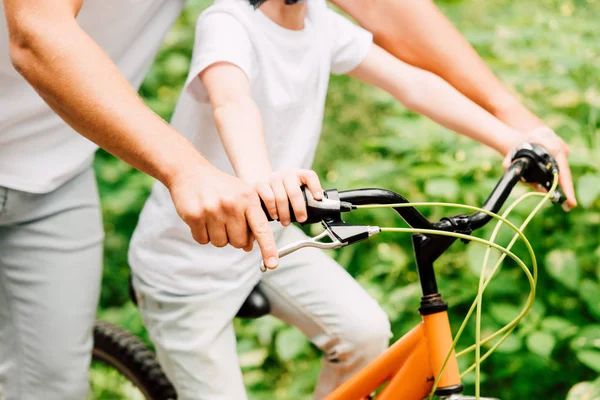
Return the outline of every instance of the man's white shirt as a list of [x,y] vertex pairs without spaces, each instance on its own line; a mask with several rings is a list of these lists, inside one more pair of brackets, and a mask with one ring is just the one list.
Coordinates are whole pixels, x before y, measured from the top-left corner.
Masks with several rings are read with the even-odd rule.
[[[4,8],[0,6],[0,186],[33,193],[46,193],[55,189],[91,165],[97,146],[72,129],[57,115],[48,106],[35,91],[14,69],[10,61],[8,32]],[[164,36],[183,9],[184,0],[85,0],[77,19],[82,28],[108,55],[116,64],[131,84],[136,88],[141,84],[162,42]]]

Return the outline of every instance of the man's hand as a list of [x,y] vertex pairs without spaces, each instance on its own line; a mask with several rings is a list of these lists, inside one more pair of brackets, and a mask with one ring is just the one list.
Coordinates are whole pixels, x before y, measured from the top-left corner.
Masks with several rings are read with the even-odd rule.
[[[555,159],[559,168],[559,183],[567,198],[567,203],[569,207],[574,207],[577,205],[570,168],[567,160],[570,150],[568,145],[551,129],[547,127],[542,127],[534,130],[522,137],[520,141],[513,146],[513,148],[524,142],[536,143],[543,146]],[[511,156],[509,152],[504,161],[505,168],[509,166],[511,161]]]
[[195,170],[193,169],[181,174],[168,185],[174,204],[179,215],[190,228],[194,239],[201,244],[211,243],[218,247],[224,247],[229,243],[234,247],[248,251],[252,250],[255,237],[260,248],[265,266],[271,269],[276,268],[278,264],[278,258],[275,240],[269,227],[267,219],[262,209],[258,195],[251,186],[232,176],[222,172],[211,166],[204,166]]

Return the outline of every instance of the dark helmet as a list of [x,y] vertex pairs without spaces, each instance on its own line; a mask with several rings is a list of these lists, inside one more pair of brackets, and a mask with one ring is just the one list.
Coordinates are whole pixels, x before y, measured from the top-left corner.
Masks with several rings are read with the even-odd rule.
[[[268,0],[249,0],[251,4],[252,5],[256,8],[257,8],[265,2]],[[285,0],[285,4],[288,5],[292,5],[304,0]]]

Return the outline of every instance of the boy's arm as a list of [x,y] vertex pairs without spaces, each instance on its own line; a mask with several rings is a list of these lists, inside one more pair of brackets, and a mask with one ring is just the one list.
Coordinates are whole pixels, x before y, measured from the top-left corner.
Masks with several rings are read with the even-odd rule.
[[258,108],[252,97],[248,79],[243,71],[235,65],[225,62],[219,62],[210,66],[200,73],[200,79],[208,94],[212,106],[215,123],[224,147],[238,177],[251,184],[270,177],[272,171],[263,132],[262,119]]
[[430,71],[440,76],[472,100],[507,124],[525,133],[544,124],[521,104],[498,80],[465,39],[436,6],[432,0],[399,0],[393,1],[371,0],[331,0],[358,21],[361,25],[372,32],[376,43],[395,56],[408,63]]
[[[493,148],[504,156],[523,140],[524,136],[517,131],[502,122],[467,98],[438,76],[430,72],[413,67],[399,60],[379,47],[374,45],[366,58],[350,75],[389,92],[408,108],[413,111],[425,115],[443,126],[474,139]],[[557,161],[561,170],[561,184],[571,206],[576,204],[574,192],[570,178],[568,163],[564,157],[557,157]],[[552,152],[556,149],[547,149]]]
[[300,188],[302,184],[306,184],[317,199],[321,198],[322,189],[314,171],[294,169],[279,171],[273,174],[265,141],[261,114],[252,97],[250,85],[247,76],[239,67],[227,62],[216,62],[200,72],[200,79],[207,92],[212,105],[215,124],[228,157],[238,177],[254,186],[266,205],[272,218],[278,219],[285,225],[290,224],[289,205],[291,203],[298,221],[303,222],[306,218],[306,209],[303,195]]
[[[15,68],[19,72],[58,115],[82,135],[137,168],[161,181],[169,189],[178,213],[189,226],[195,239],[202,244],[210,242],[223,247],[229,241],[236,247],[248,247],[252,244],[247,234],[247,222],[251,227],[266,259],[274,258],[269,263],[278,263],[274,239],[261,209],[258,197],[253,189],[236,178],[227,175],[210,165],[188,141],[149,109],[142,101],[112,61],[78,24],[76,18],[82,5],[83,0],[3,0],[10,41],[10,57]],[[230,235],[224,236],[215,230],[207,220],[213,220],[215,215],[224,220]],[[236,199],[235,204],[229,199]]]

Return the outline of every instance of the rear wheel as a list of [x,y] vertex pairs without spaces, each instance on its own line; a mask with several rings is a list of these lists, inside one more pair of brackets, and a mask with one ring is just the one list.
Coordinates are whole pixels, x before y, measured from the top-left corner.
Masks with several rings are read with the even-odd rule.
[[90,394],[87,400],[176,400],[175,390],[161,369],[154,355],[140,339],[123,329],[103,321],[96,321],[94,328],[94,344],[90,377]]

